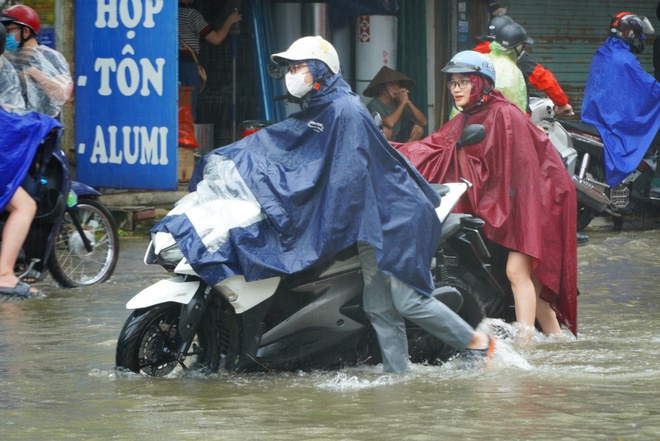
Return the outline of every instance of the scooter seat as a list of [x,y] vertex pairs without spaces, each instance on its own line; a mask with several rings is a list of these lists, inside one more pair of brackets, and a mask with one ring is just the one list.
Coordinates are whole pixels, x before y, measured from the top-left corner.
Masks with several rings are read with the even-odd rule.
[[570,131],[578,131],[592,135],[600,138],[600,134],[597,129],[594,125],[582,122],[578,122],[566,120],[561,120],[560,122],[564,128]]
[[436,184],[432,183],[431,185],[430,183],[431,188],[438,193],[438,195],[442,197],[443,196],[449,193],[450,189],[447,185],[441,184]]

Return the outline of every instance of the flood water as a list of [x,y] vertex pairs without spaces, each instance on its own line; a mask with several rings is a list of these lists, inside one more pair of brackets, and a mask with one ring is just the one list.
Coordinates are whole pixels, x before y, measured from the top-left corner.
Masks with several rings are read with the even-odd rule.
[[415,365],[411,373],[400,376],[385,375],[379,367],[351,368],[329,372],[249,374],[220,373],[208,376],[187,373],[175,378],[156,378],[114,373],[115,341],[129,312],[123,307],[134,293],[167,275],[161,268],[144,266],[141,261],[147,242],[143,239],[123,239],[117,272],[109,282],[92,288],[58,290],[47,280],[39,285],[48,292],[48,298],[0,304],[0,440],[408,440],[460,439],[465,440],[660,440],[660,229],[614,232],[607,228],[588,232],[592,240],[578,249],[579,275],[579,339],[542,340],[524,350],[500,342],[493,363],[486,369],[465,370],[450,362],[442,367]]

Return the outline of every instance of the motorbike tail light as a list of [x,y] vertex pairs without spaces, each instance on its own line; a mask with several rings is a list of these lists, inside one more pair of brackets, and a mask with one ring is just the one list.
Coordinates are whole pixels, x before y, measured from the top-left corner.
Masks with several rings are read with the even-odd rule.
[[259,128],[248,128],[250,129],[246,129],[241,132],[241,138],[245,138],[261,129]]
[[242,139],[258,131],[263,128],[267,127],[275,123],[273,121],[259,120],[246,120],[241,123],[239,127],[239,132]]
[[637,169],[639,171],[643,173],[643,172],[647,171],[652,170],[652,167],[645,161],[641,161],[638,166]]

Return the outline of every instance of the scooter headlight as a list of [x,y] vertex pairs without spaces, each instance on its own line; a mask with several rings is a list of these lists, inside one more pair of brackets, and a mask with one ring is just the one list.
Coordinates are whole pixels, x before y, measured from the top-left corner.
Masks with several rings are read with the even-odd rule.
[[157,257],[158,263],[164,265],[170,264],[176,266],[184,257],[179,247],[171,234],[164,232],[152,232],[151,235],[153,248],[153,252]]
[[178,246],[175,244],[160,251],[158,255],[160,261],[164,263],[176,264],[181,261],[184,257],[183,253]]

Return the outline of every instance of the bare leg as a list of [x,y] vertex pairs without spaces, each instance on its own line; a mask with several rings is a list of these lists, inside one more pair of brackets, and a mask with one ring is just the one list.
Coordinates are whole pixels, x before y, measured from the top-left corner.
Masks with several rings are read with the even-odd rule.
[[514,251],[510,251],[506,267],[506,273],[511,285],[514,297],[515,305],[516,320],[522,327],[529,328],[533,328],[535,322],[537,297],[535,287],[532,278],[532,258],[522,253]]
[[0,286],[10,288],[15,286],[19,281],[13,270],[20,250],[29,231],[30,226],[36,212],[36,203],[23,188],[19,187],[14,194],[6,208],[10,213],[5,225],[2,235],[2,247],[0,251]]
[[536,278],[532,276],[534,283],[537,297],[536,308],[536,317],[545,335],[557,335],[561,334],[561,328],[556,316],[555,311],[551,308],[549,303],[540,298],[540,294],[542,290],[542,285]]

